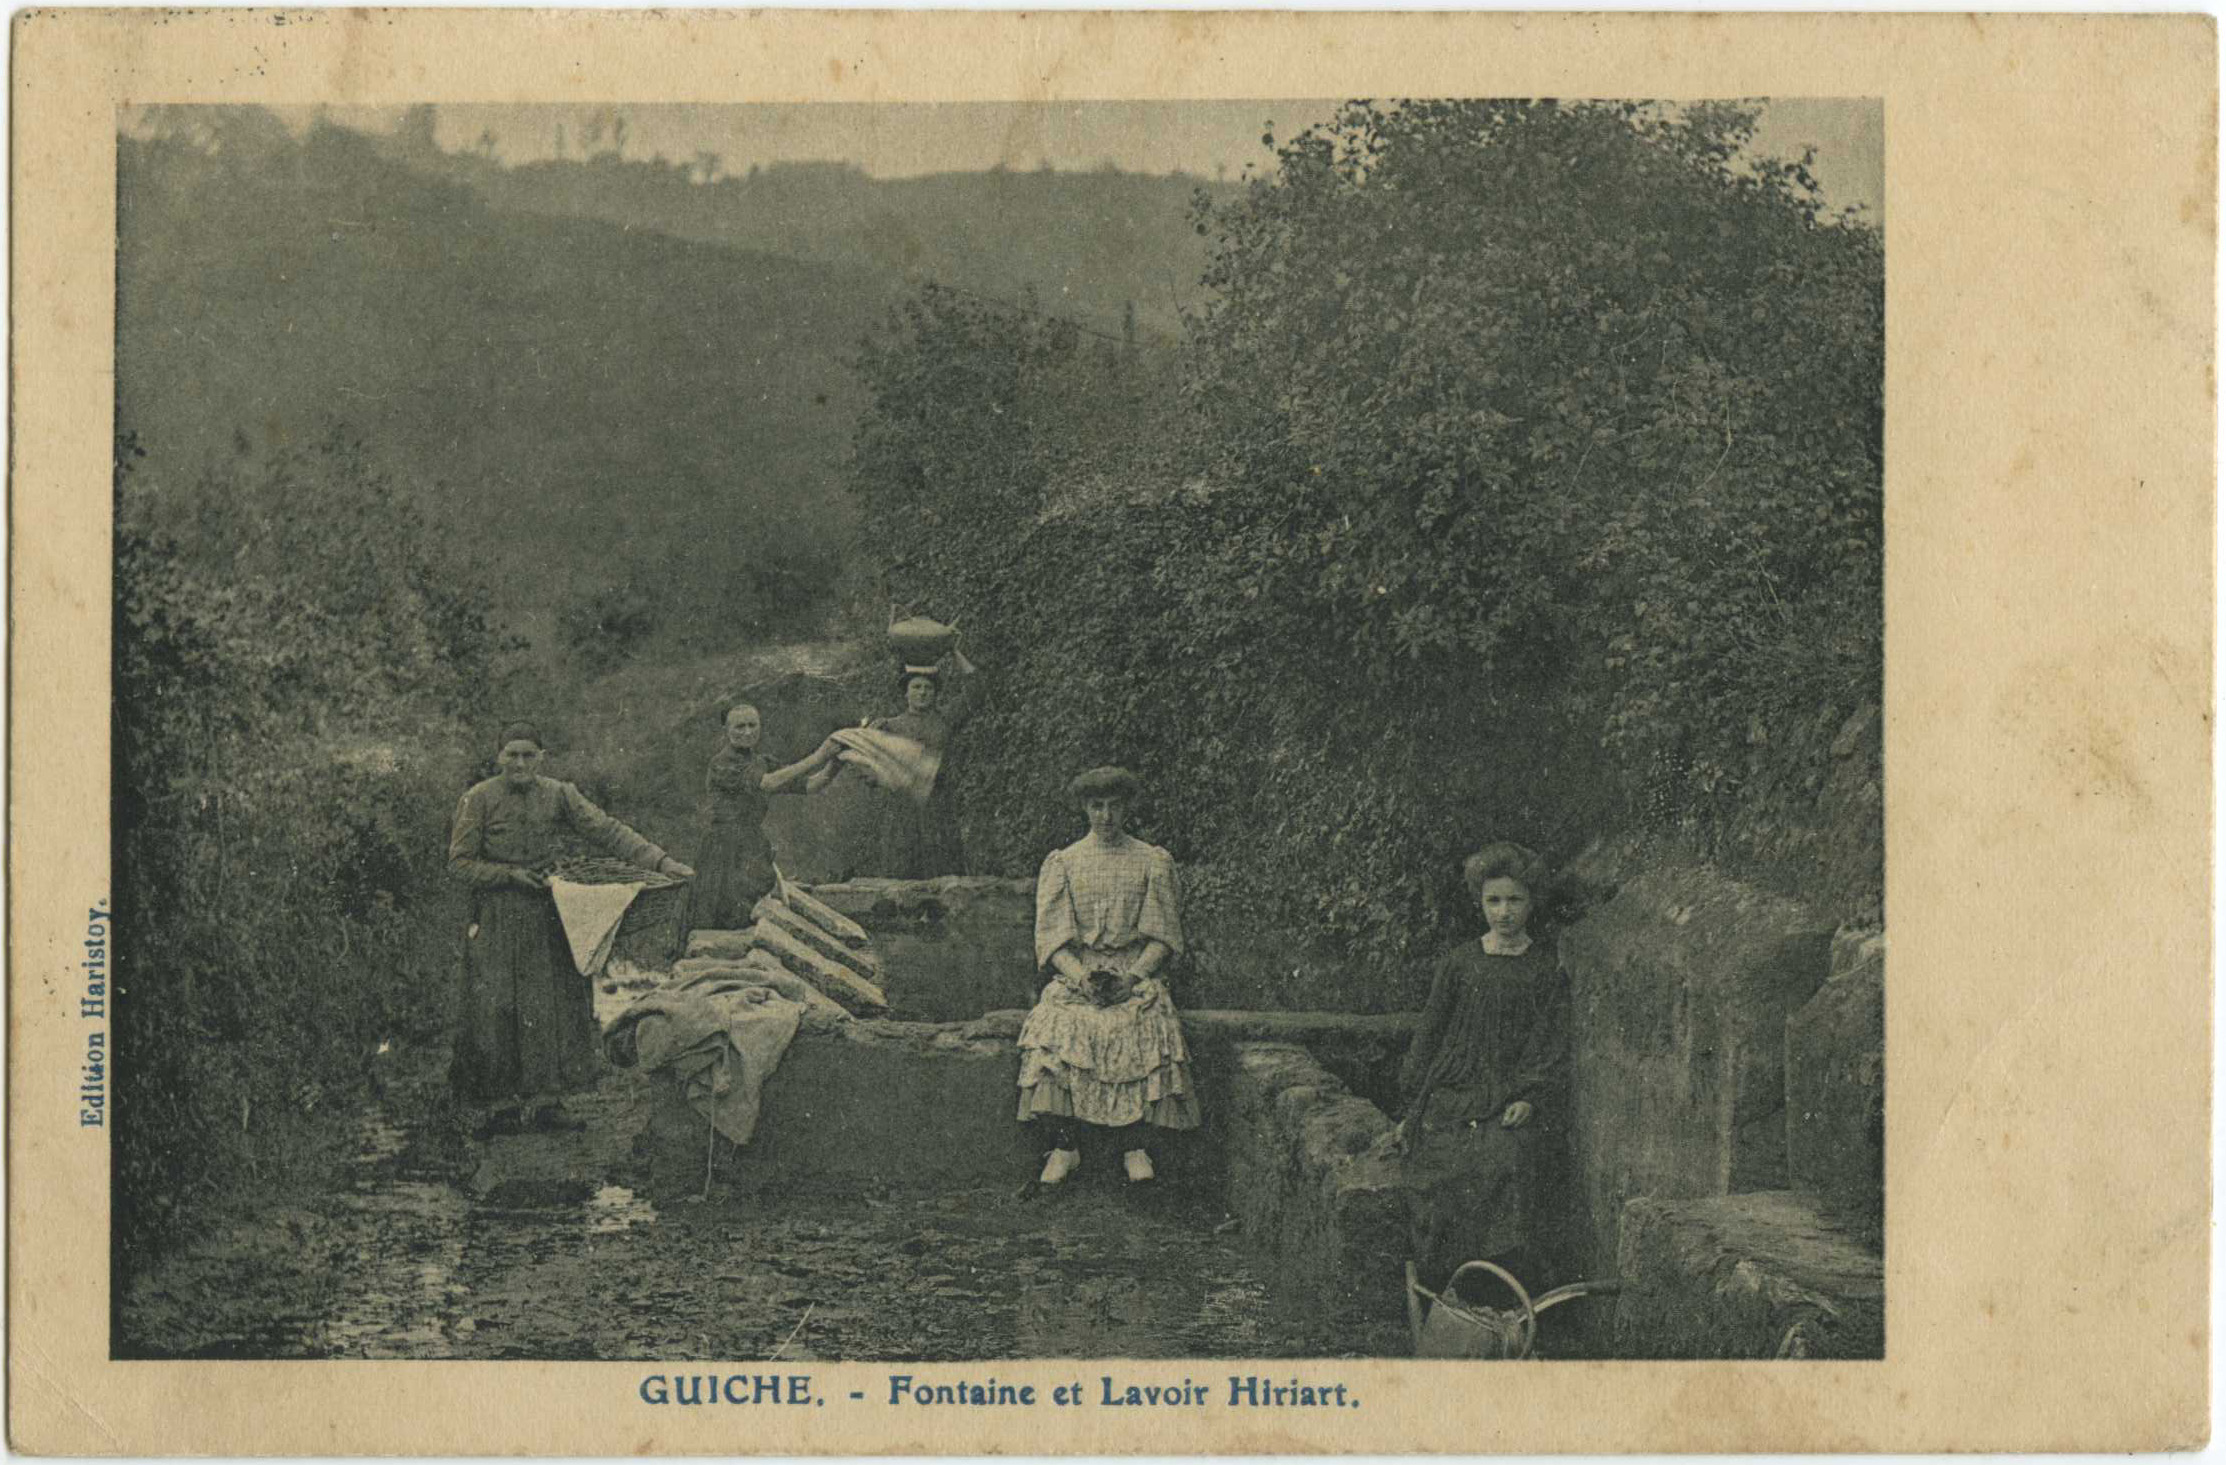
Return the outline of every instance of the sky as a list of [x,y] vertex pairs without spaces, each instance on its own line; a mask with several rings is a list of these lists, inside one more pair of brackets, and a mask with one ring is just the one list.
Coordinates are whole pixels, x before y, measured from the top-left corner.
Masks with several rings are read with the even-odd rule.
[[[715,152],[729,174],[781,161],[849,161],[876,177],[893,178],[936,172],[1051,166],[1071,172],[1110,162],[1126,171],[1238,177],[1247,164],[1263,168],[1273,160],[1261,137],[1271,122],[1279,140],[1332,115],[1338,103],[1317,99],[1172,102],[648,105],[602,108],[540,104],[442,106],[437,134],[444,149],[464,151],[491,133],[498,156],[511,163],[555,157],[557,129],[563,127],[568,155],[580,156],[585,133],[623,113],[627,126],[626,155],[684,160]],[[1756,150],[1787,158],[1816,147],[1815,175],[1833,206],[1857,205],[1883,213],[1883,108],[1875,99],[1799,98],[1768,102],[1758,130]],[[400,114],[392,109],[332,108],[325,113],[338,123],[366,130],[390,130]],[[291,123],[307,125],[309,109],[280,109]]]

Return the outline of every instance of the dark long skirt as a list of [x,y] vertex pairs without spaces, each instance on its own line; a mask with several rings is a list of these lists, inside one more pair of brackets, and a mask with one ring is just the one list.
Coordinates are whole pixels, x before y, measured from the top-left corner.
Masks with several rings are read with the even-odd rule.
[[691,884],[688,929],[739,930],[752,924],[751,912],[758,900],[772,891],[776,882],[771,850],[761,830],[740,823],[721,820],[707,825],[695,866],[697,874]]
[[1520,1128],[1505,1128],[1494,1097],[1473,1089],[1457,1088],[1433,1091],[1417,1132],[1411,1132],[1404,1176],[1409,1190],[1415,1257],[1425,1285],[1439,1287],[1463,1261],[1504,1259],[1534,1249],[1542,1189],[1549,1180],[1544,1167],[1552,1142],[1547,1124],[1536,1115]]
[[488,1103],[592,1087],[600,1073],[591,984],[574,966],[552,898],[544,891],[500,890],[479,892],[463,946],[459,1027],[451,1068],[452,1086],[467,1103]]
[[936,788],[924,802],[891,793],[880,794],[879,827],[875,868],[864,873],[885,878],[918,880],[965,873],[965,862],[954,801],[940,778]]

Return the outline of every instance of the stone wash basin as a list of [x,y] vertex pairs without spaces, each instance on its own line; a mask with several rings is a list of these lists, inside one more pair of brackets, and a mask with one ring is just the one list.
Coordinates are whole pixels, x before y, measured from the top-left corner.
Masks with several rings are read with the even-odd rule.
[[[1015,1120],[1019,1058],[1015,1040],[1036,993],[1032,883],[968,876],[918,882],[863,880],[813,887],[812,894],[869,931],[891,1014],[799,1034],[764,1092],[761,1122],[750,1146],[711,1144],[704,1124],[667,1085],[657,1087],[638,1147],[652,1196],[675,1196],[700,1188],[709,1162],[727,1191],[750,1205],[803,1197],[923,1194],[989,1185],[1023,1187],[1042,1163],[1037,1140]],[[1189,1009],[1182,1014],[1206,1117],[1200,1131],[1153,1139],[1163,1189],[1216,1197],[1215,1214],[1232,1216],[1278,1292],[1316,1312],[1326,1325],[1381,1339],[1402,1313],[1400,1240],[1405,1230],[1394,1167],[1382,1151],[1392,1124],[1375,1099],[1388,1098],[1413,1016]]]

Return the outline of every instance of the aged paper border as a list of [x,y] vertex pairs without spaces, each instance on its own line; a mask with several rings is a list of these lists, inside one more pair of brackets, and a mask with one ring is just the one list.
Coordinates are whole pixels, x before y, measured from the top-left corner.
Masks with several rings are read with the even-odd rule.
[[[2207,17],[433,12],[27,12],[15,18],[11,918],[9,1440],[20,1451],[122,1454],[1232,1452],[2148,1449],[2195,1446],[2208,1435],[2209,891],[2216,31]],[[77,953],[85,905],[105,894],[114,112],[119,102],[929,100],[1435,95],[1884,97],[1888,245],[1889,797],[1888,1360],[1869,1364],[1327,1365],[1365,1404],[1321,1413],[1212,1410],[1130,1420],[1108,1410],[691,1409],[640,1404],[640,1364],[121,1363],[106,1359],[105,1142],[75,1127]],[[817,1389],[838,1399],[889,1370],[819,1365]],[[1061,1362],[995,1368],[1046,1385],[1096,1371]],[[1178,1364],[1121,1367],[1139,1382],[1218,1374]]]

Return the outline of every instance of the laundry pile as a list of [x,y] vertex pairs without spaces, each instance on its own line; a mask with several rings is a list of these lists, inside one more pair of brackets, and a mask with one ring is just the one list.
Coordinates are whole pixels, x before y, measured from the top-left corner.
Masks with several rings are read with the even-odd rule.
[[855,923],[776,873],[776,888],[752,908],[753,925],[742,931],[697,931],[690,939],[688,956],[674,967],[676,975],[691,976],[753,968],[797,977],[848,1014],[871,1016],[888,1010],[880,960],[871,950],[868,934]]
[[614,1065],[671,1074],[686,1102],[722,1137],[737,1145],[748,1144],[757,1123],[763,1089],[799,1030],[829,1028],[888,1006],[877,982],[879,963],[862,928],[783,879],[754,909],[755,924],[745,932],[699,932],[690,950],[704,952],[677,963],[670,981],[643,994],[604,1028],[605,1049]]

